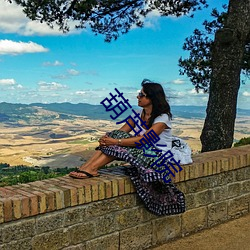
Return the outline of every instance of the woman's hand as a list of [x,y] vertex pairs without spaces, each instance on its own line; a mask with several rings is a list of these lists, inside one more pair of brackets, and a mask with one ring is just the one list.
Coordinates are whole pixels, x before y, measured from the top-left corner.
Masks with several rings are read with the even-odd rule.
[[102,147],[108,146],[115,145],[117,144],[118,140],[107,136],[107,135],[103,136],[99,139],[99,145]]

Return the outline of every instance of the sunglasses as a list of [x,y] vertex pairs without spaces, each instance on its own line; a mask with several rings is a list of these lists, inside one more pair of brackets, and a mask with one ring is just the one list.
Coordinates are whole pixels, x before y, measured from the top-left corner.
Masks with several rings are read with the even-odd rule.
[[140,98],[145,97],[147,96],[141,92],[139,92],[138,95]]

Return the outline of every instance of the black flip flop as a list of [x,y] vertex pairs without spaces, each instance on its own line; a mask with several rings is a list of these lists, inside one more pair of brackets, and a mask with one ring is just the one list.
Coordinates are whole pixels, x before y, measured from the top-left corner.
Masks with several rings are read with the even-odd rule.
[[69,175],[70,177],[78,179],[84,179],[96,177],[101,176],[99,174],[95,175],[93,175],[83,170],[76,169],[78,170],[75,171],[73,172],[82,173],[86,175],[86,176],[81,177],[79,176],[70,175],[70,172]]

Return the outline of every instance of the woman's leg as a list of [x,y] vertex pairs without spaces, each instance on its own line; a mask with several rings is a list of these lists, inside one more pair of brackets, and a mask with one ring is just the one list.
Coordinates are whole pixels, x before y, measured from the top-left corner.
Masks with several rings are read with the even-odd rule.
[[99,157],[102,155],[100,154],[103,154],[101,150],[96,150],[98,151],[95,151],[93,155],[92,154],[91,158],[86,161],[79,169],[83,169],[82,170],[87,167],[92,163]]
[[[79,170],[83,170],[93,175],[97,175],[99,173],[97,172],[99,168],[111,162],[116,159],[115,157],[106,155],[100,151],[97,151],[87,162],[87,163],[81,166]],[[71,172],[70,174],[71,176],[82,177],[87,176],[83,173],[75,172]]]

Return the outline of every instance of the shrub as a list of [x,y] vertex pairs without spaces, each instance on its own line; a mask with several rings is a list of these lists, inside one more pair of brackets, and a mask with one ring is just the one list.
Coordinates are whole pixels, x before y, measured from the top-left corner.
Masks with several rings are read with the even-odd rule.
[[[3,186],[12,185],[31,182],[39,180],[47,179],[51,178],[60,177],[65,175],[72,171],[76,170],[76,168],[66,168],[68,167],[62,168],[52,169],[49,167],[41,167],[43,168],[35,167],[31,167],[19,166],[11,167],[9,166],[4,168],[0,169],[0,186]],[[7,166],[3,164],[2,162],[2,166]]]
[[250,137],[245,138],[247,137],[245,137],[241,139],[236,143],[235,142],[234,147],[242,146],[245,145],[250,144]]

